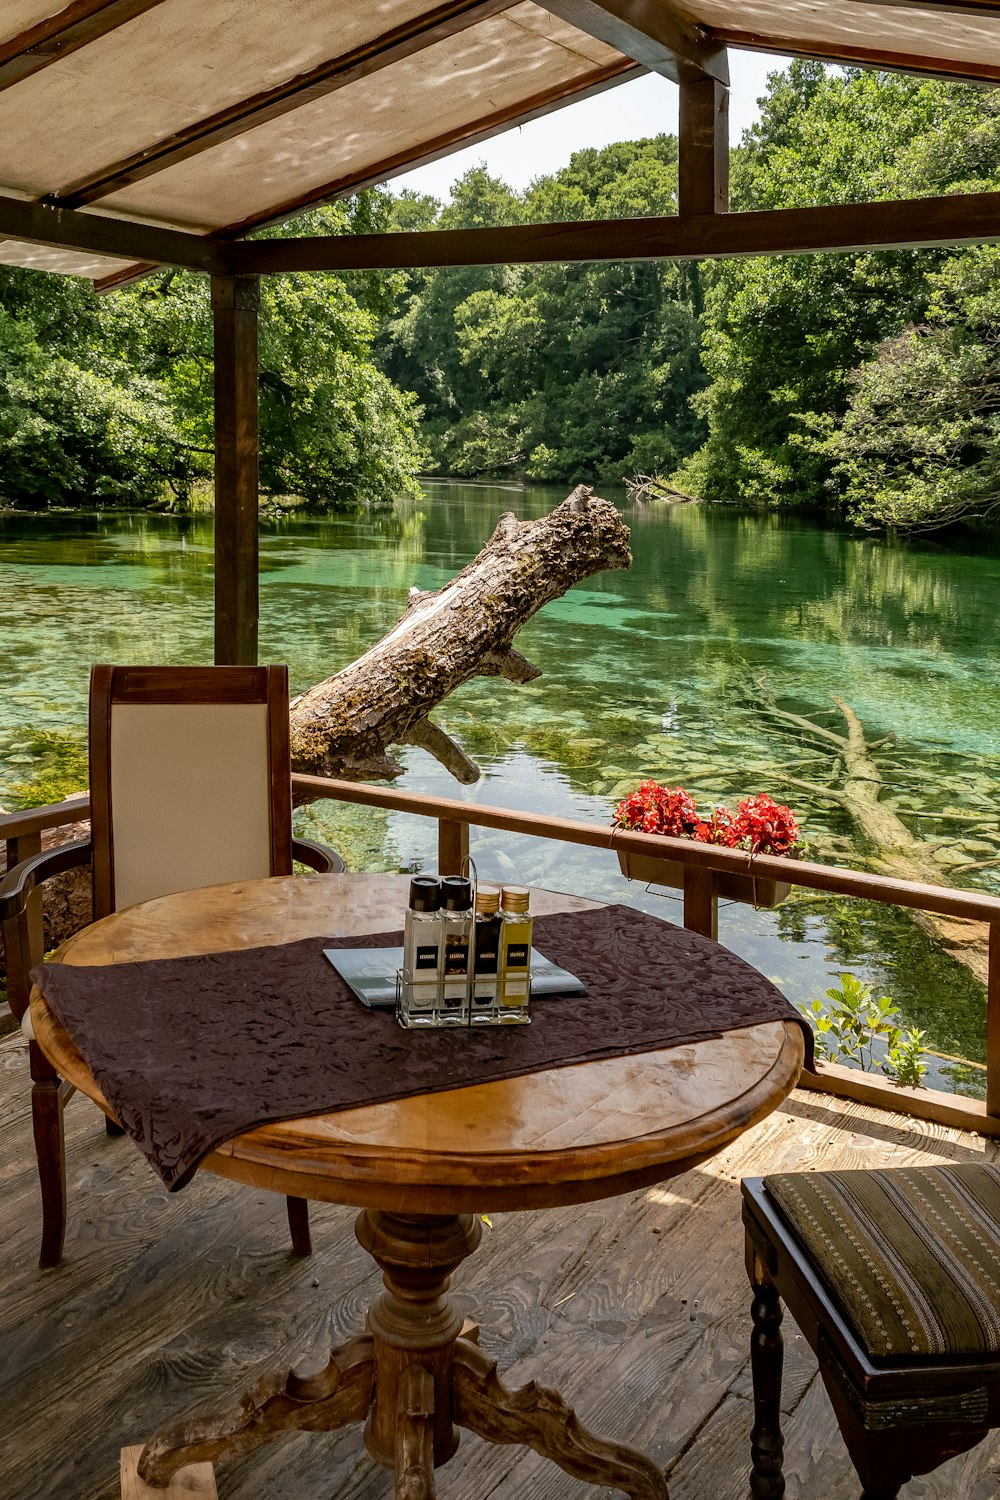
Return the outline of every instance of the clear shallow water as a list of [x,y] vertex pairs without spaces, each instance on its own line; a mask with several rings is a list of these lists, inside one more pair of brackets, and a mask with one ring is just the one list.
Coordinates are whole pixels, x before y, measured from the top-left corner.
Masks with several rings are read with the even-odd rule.
[[[1000,638],[995,623],[1000,557],[858,539],[780,518],[747,518],[690,507],[623,507],[632,532],[634,568],[589,580],[541,612],[521,633],[517,645],[545,674],[526,688],[481,678],[454,693],[437,716],[484,768],[481,783],[462,790],[423,752],[405,752],[407,788],[606,822],[614,801],[645,775],[688,786],[707,805],[765,788],[797,808],[816,856],[849,862],[849,827],[842,813],[823,799],[778,782],[783,771],[823,783],[831,769],[748,711],[739,690],[748,677],[762,678],[781,705],[839,728],[830,693],[843,696],[863,719],[869,738],[896,734],[882,766],[904,813],[945,814],[944,821],[916,820],[922,831],[966,842],[965,858],[977,860],[975,817],[995,822],[994,797],[1000,774]],[[84,735],[88,668],[93,660],[209,661],[212,648],[212,522],[145,517],[54,518],[0,518],[0,803],[38,767],[37,727]],[[260,659],[288,661],[294,690],[304,688],[355,658],[397,620],[410,587],[438,588],[476,553],[504,509],[525,518],[546,512],[563,492],[429,484],[425,498],[386,516],[275,522],[262,530]],[[900,915],[881,908],[806,900],[763,914],[736,905],[722,909],[719,935],[800,1001],[814,998],[848,968],[892,995],[941,1050],[983,1059],[983,990]],[[669,897],[628,884],[607,855],[474,830],[473,849],[482,875],[512,876],[625,900],[656,912],[677,912]],[[434,859],[435,827],[427,821],[321,804],[299,815],[302,824],[339,843],[356,867],[417,867]],[[996,869],[968,877],[1000,891]],[[977,1079],[952,1070],[951,1086],[976,1088]]]

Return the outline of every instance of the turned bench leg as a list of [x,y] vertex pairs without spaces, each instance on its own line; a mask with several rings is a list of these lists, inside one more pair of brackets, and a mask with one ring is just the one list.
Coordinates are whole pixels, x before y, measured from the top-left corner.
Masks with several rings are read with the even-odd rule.
[[780,1500],[786,1490],[782,1469],[783,1441],[780,1424],[780,1406],[783,1358],[783,1343],[781,1334],[782,1308],[777,1289],[768,1277],[759,1258],[754,1254],[752,1266],[753,1298],[751,1308],[753,1327],[751,1338],[751,1362],[754,1408],[754,1423],[751,1439],[751,1468],[750,1488],[755,1500]]

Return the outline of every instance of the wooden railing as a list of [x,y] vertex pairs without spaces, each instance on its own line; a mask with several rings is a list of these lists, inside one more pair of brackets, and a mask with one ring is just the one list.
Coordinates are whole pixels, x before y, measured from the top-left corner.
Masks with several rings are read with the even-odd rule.
[[[438,823],[438,866],[441,873],[457,873],[469,849],[469,826],[485,827],[604,850],[664,855],[684,866],[683,921],[689,929],[712,935],[718,876],[733,873],[789,883],[800,887],[980,922],[988,926],[989,954],[986,1020],[987,1097],[985,1103],[934,1090],[903,1088],[878,1075],[825,1063],[816,1075],[802,1078],[807,1087],[984,1134],[1000,1136],[1000,899],[977,893],[907,881],[798,860],[748,854],[689,841],[625,831],[604,825],[398,791],[386,787],[294,774],[291,781],[297,802],[330,799],[434,818]],[[38,850],[42,831],[87,820],[90,802],[85,798],[0,817],[0,837],[6,840],[8,867]]]

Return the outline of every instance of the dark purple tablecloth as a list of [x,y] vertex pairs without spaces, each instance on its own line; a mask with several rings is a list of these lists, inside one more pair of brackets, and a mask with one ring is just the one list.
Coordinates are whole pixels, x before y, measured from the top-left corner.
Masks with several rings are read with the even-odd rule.
[[328,937],[209,955],[95,967],[48,963],[33,970],[32,978],[86,1060],[116,1115],[170,1189],[184,1187],[205,1155],[224,1141],[256,1125],[514,1076],[574,1062],[643,1052],[778,1018],[802,1023],[810,1062],[813,1036],[799,1014],[766,978],[720,945],[623,905],[542,917],[535,922],[534,945],[585,983],[587,995],[535,1002],[530,1026],[404,1031],[391,1013],[365,1010],[322,954],[324,946],[382,947],[400,943],[398,931],[351,939]]

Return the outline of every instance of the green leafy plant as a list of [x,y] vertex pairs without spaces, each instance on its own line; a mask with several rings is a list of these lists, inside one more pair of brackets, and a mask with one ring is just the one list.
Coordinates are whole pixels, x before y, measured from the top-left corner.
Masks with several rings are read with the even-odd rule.
[[815,1030],[817,1053],[829,1060],[853,1063],[868,1071],[881,1071],[901,1085],[919,1088],[927,1070],[922,1058],[926,1033],[918,1028],[903,1028],[898,1023],[898,1009],[887,995],[876,998],[872,986],[849,973],[841,973],[839,986],[826,989],[826,1001],[816,998],[802,1009]]

